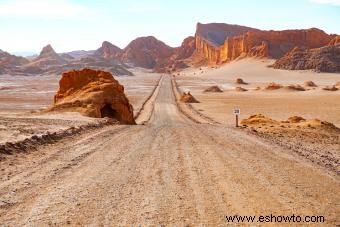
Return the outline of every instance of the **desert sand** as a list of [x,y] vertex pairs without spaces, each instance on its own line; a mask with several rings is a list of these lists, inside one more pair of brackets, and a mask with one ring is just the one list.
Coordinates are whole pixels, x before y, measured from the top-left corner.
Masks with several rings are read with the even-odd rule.
[[151,107],[142,110],[147,112],[152,111],[151,119],[143,125],[112,125],[85,132],[79,135],[68,137],[55,143],[40,146],[33,152],[9,156],[2,162],[0,187],[0,221],[6,225],[141,225],[198,226],[222,226],[226,224],[225,216],[229,214],[245,215],[250,214],[297,215],[320,214],[325,216],[327,225],[337,225],[339,209],[338,178],[327,173],[321,168],[291,154],[290,149],[282,147],[274,147],[253,135],[226,126],[198,120],[194,121],[185,115],[194,117],[196,113],[188,109],[184,111],[175,99],[178,95],[171,83],[171,77],[167,74],[162,80]]
[[[192,105],[199,111],[221,123],[229,125],[234,125],[234,119],[233,110],[237,105],[241,110],[241,118],[246,118],[251,115],[261,113],[265,114],[270,117],[278,119],[286,119],[293,115],[302,116],[309,119],[316,118],[331,122],[340,127],[340,91],[326,91],[321,89],[327,86],[336,84],[340,79],[340,74],[334,73],[318,73],[311,71],[297,71],[279,70],[266,67],[272,64],[273,60],[264,60],[246,59],[232,62],[218,67],[201,67],[201,69],[186,69],[176,76],[176,80],[179,86],[182,91],[190,91],[193,95],[200,103]],[[306,87],[306,91],[293,91],[285,88],[269,91],[264,90],[264,87],[273,82],[286,86],[293,84],[298,84],[303,86],[304,82],[309,80],[314,82],[318,87]],[[203,92],[205,89],[215,84],[225,91],[222,93],[209,93]],[[242,79],[249,84],[235,84],[237,78]],[[237,87],[241,87],[249,90],[245,92],[240,92],[233,90]],[[257,86],[262,89],[256,90]]]
[[[266,67],[268,61],[241,60],[218,68],[193,69],[182,71],[177,76],[153,74],[137,69],[134,76],[115,77],[125,86],[127,96],[135,108],[136,125],[121,125],[83,116],[78,113],[48,113],[39,111],[49,108],[58,85],[58,77],[3,77],[7,83],[0,93],[0,98],[5,107],[1,111],[1,144],[6,152],[0,155],[0,223],[7,225],[145,225],[163,225],[178,226],[187,225],[222,226],[226,224],[225,216],[229,214],[324,215],[328,226],[338,225],[339,202],[339,129],[330,130],[318,124],[285,124],[279,122],[293,115],[323,119],[339,125],[339,91],[324,91],[321,87],[336,83],[339,74],[318,74],[309,71],[301,72],[279,71]],[[274,119],[267,124],[256,124],[235,128],[232,110],[237,104],[241,109],[241,118],[247,118],[254,113],[263,113]],[[306,80],[312,80],[318,87],[308,87],[306,91],[295,91],[284,87],[290,84],[302,84]],[[180,99],[184,91],[188,91],[201,103],[187,103]],[[219,86],[224,92],[202,92],[213,84]],[[274,90],[263,90],[271,82],[281,84],[282,88]],[[242,78],[247,84],[235,84],[236,78]],[[240,85],[248,91],[241,92],[234,90]],[[35,93],[36,88],[43,89]]]
[[[53,97],[58,89],[58,83],[60,79],[60,75],[38,76],[12,76],[0,75],[0,101],[1,105],[0,112],[0,143],[20,141],[33,135],[39,135],[56,132],[73,127],[94,123],[99,120],[82,116],[78,113],[48,113],[42,112],[53,105]],[[149,97],[157,84],[161,74],[151,73],[143,69],[134,69],[135,76],[127,76],[115,77],[125,88],[125,93],[134,107],[134,116],[139,113],[144,101]]]

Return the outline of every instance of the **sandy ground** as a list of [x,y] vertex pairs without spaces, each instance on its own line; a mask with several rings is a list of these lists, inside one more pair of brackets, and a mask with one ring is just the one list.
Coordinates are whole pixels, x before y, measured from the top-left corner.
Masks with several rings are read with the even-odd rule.
[[[339,225],[340,199],[338,178],[329,175],[317,166],[291,155],[289,150],[274,146],[263,142],[256,137],[231,128],[216,124],[201,124],[191,121],[179,111],[174,98],[170,77],[166,75],[162,82],[153,106],[152,116],[146,125],[126,126],[109,126],[74,137],[67,138],[55,144],[40,147],[37,151],[14,158],[10,157],[1,163],[0,200],[0,224],[17,226],[63,225],[118,226],[159,225],[176,226],[227,226],[226,215],[324,215],[328,226]],[[142,111],[151,111],[147,108]]]
[[[96,119],[84,117],[77,113],[48,113],[40,114],[38,110],[46,109],[52,105],[53,101],[53,97],[59,87],[59,83],[60,76],[53,75],[47,76],[8,76],[0,75],[0,143],[20,141],[33,135],[39,135],[56,132],[69,128],[96,122]],[[115,77],[125,88],[125,92],[134,108],[135,115],[139,112],[143,103],[152,92],[158,81],[160,75],[151,73],[140,69],[134,69],[135,76],[127,76]]]
[[[286,119],[291,116],[295,115],[310,119],[316,118],[330,122],[340,127],[340,90],[332,92],[322,90],[321,88],[328,85],[333,85],[340,80],[340,74],[321,73],[317,73],[309,71],[296,71],[278,70],[266,67],[273,62],[269,60],[256,60],[248,59],[227,64],[215,69],[216,68],[189,69],[182,72],[176,78],[178,85],[182,91],[190,91],[201,103],[193,105],[197,110],[221,123],[229,125],[234,125],[235,119],[233,112],[234,107],[238,106],[241,110],[241,118],[246,118],[251,115],[261,113],[269,117],[280,120]],[[299,84],[303,85],[306,80],[311,80],[319,86],[314,89],[299,92],[282,89],[275,91],[253,91],[257,87],[264,87],[273,81],[282,85]],[[203,90],[213,85],[217,85],[226,92],[221,93],[203,93]],[[249,85],[239,85],[234,83],[237,78],[242,78]],[[238,92],[233,89],[239,86],[250,90],[245,92]]]
[[[179,89],[183,92],[189,91],[201,103],[194,103],[190,104],[196,111],[221,124],[231,127],[235,125],[235,116],[232,110],[237,106],[241,111],[240,120],[255,114],[262,114],[278,121],[283,121],[292,116],[301,116],[307,119],[318,119],[332,123],[340,128],[340,91],[328,91],[322,90],[323,87],[336,84],[340,79],[340,74],[318,73],[310,71],[297,71],[277,70],[266,67],[273,62],[269,60],[260,60],[248,59],[233,62],[217,68],[188,69],[175,76]],[[243,130],[247,133],[255,135],[267,142],[288,148],[291,152],[320,166],[336,175],[340,175],[340,135],[339,130],[327,130],[321,127],[299,127],[293,126],[259,124]],[[306,87],[306,91],[292,91],[285,88],[271,91],[263,89],[270,83],[274,82],[286,86],[292,84],[299,84],[303,86],[304,82],[310,80],[319,86],[314,88]],[[207,88],[215,84],[223,89],[223,93],[213,92],[202,92]],[[235,84],[236,78],[242,78],[247,84]],[[244,92],[234,91],[239,86],[249,90]],[[261,90],[254,90],[259,86]]]

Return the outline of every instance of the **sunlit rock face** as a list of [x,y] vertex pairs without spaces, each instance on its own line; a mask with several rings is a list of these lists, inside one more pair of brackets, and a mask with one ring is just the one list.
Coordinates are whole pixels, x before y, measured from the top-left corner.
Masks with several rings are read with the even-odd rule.
[[195,38],[196,46],[196,52],[201,55],[206,59],[208,64],[213,65],[219,64],[243,57],[262,57],[279,58],[292,49],[297,46],[303,48],[318,48],[329,44],[335,37],[327,34],[321,30],[315,28],[300,30],[268,31],[264,31],[237,25],[219,24],[197,24],[197,29]]
[[124,87],[108,72],[98,70],[86,69],[81,70],[74,70],[63,73],[59,85],[59,89],[54,98],[54,106],[50,109],[53,111],[76,111],[86,116],[98,118],[107,117],[116,119],[122,123],[129,124],[135,124],[133,113],[133,108],[124,93]]

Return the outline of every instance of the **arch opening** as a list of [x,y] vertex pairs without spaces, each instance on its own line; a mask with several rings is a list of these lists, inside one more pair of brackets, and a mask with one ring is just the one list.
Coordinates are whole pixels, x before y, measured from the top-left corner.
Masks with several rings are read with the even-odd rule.
[[101,116],[102,118],[106,117],[115,119],[119,120],[120,118],[120,116],[116,110],[112,109],[110,104],[105,104],[105,105],[101,110]]

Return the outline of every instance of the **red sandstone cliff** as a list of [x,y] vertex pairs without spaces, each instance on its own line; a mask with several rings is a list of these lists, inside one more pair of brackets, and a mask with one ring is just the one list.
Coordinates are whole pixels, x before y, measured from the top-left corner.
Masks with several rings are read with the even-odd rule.
[[330,42],[328,45],[330,46],[340,44],[340,36],[335,36]]
[[[210,23],[206,25],[198,24],[195,38],[196,42],[196,52],[201,55],[206,59],[207,63],[212,65],[224,63],[241,57],[266,57],[279,58],[296,46],[303,48],[318,48],[329,44],[334,37],[334,36],[327,34],[321,30],[315,28],[300,30],[268,31],[263,31],[255,29],[234,25],[226,25],[222,26],[225,30],[213,24],[213,27]],[[223,37],[225,37],[223,44],[219,45]]]

